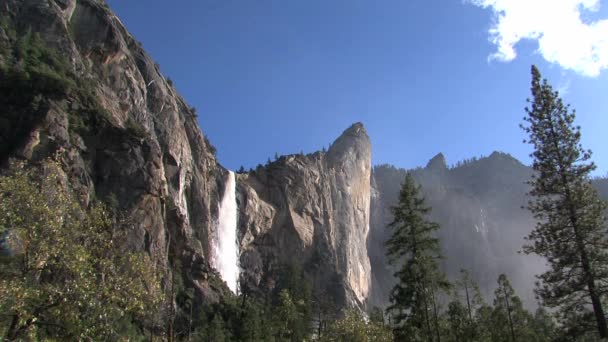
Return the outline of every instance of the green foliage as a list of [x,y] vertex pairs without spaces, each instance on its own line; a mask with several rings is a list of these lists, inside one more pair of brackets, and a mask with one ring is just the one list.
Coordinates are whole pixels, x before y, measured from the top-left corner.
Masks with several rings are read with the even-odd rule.
[[387,243],[387,253],[390,263],[398,267],[396,274],[397,282],[390,295],[391,304],[387,310],[392,317],[396,337],[400,339],[417,340],[433,340],[435,335],[439,335],[438,300],[439,292],[447,290],[450,286],[439,268],[440,253],[439,240],[433,236],[439,228],[438,224],[427,221],[425,217],[430,211],[420,193],[420,188],[413,179],[412,175],[408,173],[400,191],[398,205],[392,208],[394,219],[389,226],[392,230],[392,234]]
[[349,310],[342,319],[337,320],[331,323],[324,334],[319,340],[322,342],[389,342],[394,340],[391,328],[375,320],[366,320],[360,311],[354,310]]
[[[306,338],[311,332],[312,310],[312,292],[310,283],[305,277],[300,265],[296,263],[292,263],[283,267],[273,294],[273,304],[277,305],[274,310],[275,314],[273,320],[281,323],[276,327],[279,334],[279,338],[285,338],[292,341],[300,341]],[[278,315],[277,312],[281,310],[285,311],[285,315]]]
[[475,341],[480,339],[480,331],[478,319],[476,312],[484,305],[478,286],[466,270],[461,269],[460,274],[460,278],[455,281],[453,291],[453,300],[448,304],[448,308],[445,314],[445,318],[449,327],[447,335],[451,340],[458,341]]
[[454,300],[448,304],[448,308],[446,313],[447,319],[449,326],[449,331],[453,341],[471,340],[472,336],[469,330],[470,325],[470,321],[467,312],[467,308],[459,301]]
[[284,289],[279,293],[279,302],[274,311],[273,320],[276,326],[276,329],[279,340],[291,340],[297,332],[297,323],[302,320],[301,314],[298,308],[299,305],[303,305],[303,302],[294,302],[288,290]]
[[[95,134],[108,126],[110,116],[100,103],[96,92],[97,86],[93,80],[84,75],[77,75],[69,61],[54,49],[47,46],[37,33],[29,31],[22,33],[16,32],[7,17],[1,17],[0,24],[10,38],[10,44],[0,49],[4,62],[0,67],[0,91],[3,95],[0,99],[0,157],[6,157],[14,146],[18,146],[20,142],[43,117],[52,105],[63,106],[68,115],[70,136],[78,135],[85,136]],[[147,136],[141,126],[129,118],[125,124],[125,129],[138,138]],[[67,106],[59,101],[68,99],[67,103],[73,103]]]
[[575,111],[563,104],[558,94],[541,76],[537,68],[532,66],[532,100],[528,100],[531,106],[526,108],[527,117],[522,127],[529,136],[528,143],[534,147],[533,158],[534,178],[529,182],[532,187],[529,195],[533,198],[527,206],[539,223],[528,237],[530,243],[523,248],[526,253],[534,253],[546,258],[550,269],[539,276],[538,294],[546,306],[556,309],[561,323],[571,336],[596,330],[600,337],[608,339],[608,329],[604,307],[608,285],[608,241],[605,234],[606,224],[606,202],[600,199],[590,182],[590,173],[596,166],[590,161],[591,153],[580,145],[580,127],[574,125]]
[[206,135],[203,135],[203,137],[205,144],[207,147],[209,151],[212,155],[216,156],[217,152],[217,150],[215,146],[211,144],[211,143]]
[[514,291],[505,275],[500,275],[498,279],[498,286],[495,291],[494,306],[483,304],[478,308],[474,320],[476,329],[474,337],[464,340],[471,341],[503,341],[507,342],[518,341],[545,342],[553,341],[555,339],[556,327],[552,317],[542,308],[538,308],[535,315],[524,309],[521,301]]
[[[223,297],[218,303],[204,306],[195,306],[192,315],[193,323],[190,330],[186,325],[179,323],[180,319],[176,319],[175,338],[209,341],[221,340],[229,341],[304,341],[311,338],[312,306],[310,287],[298,265],[286,265],[276,274],[277,280],[277,286],[269,293],[263,294],[256,292],[245,291],[241,295]],[[176,301],[178,305],[177,317],[184,316],[185,312],[181,307],[188,307],[183,304],[183,296],[178,295]],[[178,293],[183,285],[179,285],[175,287]]]
[[126,121],[125,124],[125,129],[133,136],[140,138],[144,138],[148,136],[148,134],[142,126],[138,123],[131,117],[129,116]]
[[4,313],[0,320],[5,330],[6,340],[13,340],[35,335],[37,339],[51,338],[72,339],[117,339],[122,333],[116,329],[130,325],[132,321],[142,322],[153,319],[161,294],[155,268],[146,254],[124,251],[118,243],[121,239],[114,222],[103,205],[97,203],[84,210],[70,192],[64,190],[65,181],[59,165],[52,161],[45,161],[38,170],[26,167],[22,162],[14,164],[8,175],[0,177],[0,226],[7,236],[4,248],[10,253],[3,257],[0,266],[0,311]]
[[498,287],[495,291],[494,306],[492,314],[492,320],[495,325],[492,331],[492,341],[505,341],[530,340],[525,338],[526,334],[526,328],[530,323],[531,319],[531,315],[523,309],[523,305],[520,298],[516,294],[505,274],[501,274],[498,279]]
[[63,96],[76,85],[73,79],[65,76],[69,74],[70,64],[55,51],[46,47],[38,34],[28,31],[17,39],[2,69],[5,77],[2,84],[13,84],[17,85],[18,89],[27,91],[24,93],[18,93],[15,88],[9,93],[10,97],[16,97],[16,101],[22,100],[31,94],[44,94],[50,97],[59,97]]
[[[14,146],[18,146],[20,141],[41,118],[41,115],[48,106],[48,101],[64,98],[75,85],[74,81],[65,75],[69,72],[69,64],[54,51],[46,48],[39,36],[29,31],[18,37],[14,30],[6,29],[14,42],[8,46],[3,46],[1,51],[4,62],[0,66],[0,117],[0,157],[5,157]],[[7,17],[2,17],[3,27],[10,27]]]

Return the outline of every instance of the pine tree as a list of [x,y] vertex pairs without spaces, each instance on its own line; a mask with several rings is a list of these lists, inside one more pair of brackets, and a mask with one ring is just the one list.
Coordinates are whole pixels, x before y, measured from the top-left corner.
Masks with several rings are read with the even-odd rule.
[[507,318],[500,322],[503,326],[506,322],[508,329],[508,333],[510,337],[510,341],[518,341],[515,332],[515,311],[517,306],[521,306],[521,300],[516,295],[509,281],[505,275],[501,274],[498,279],[498,287],[495,291],[494,308],[495,316],[501,316]]
[[555,323],[550,315],[545,308],[539,307],[536,311],[534,315],[532,327],[535,335],[534,341],[551,341],[555,338],[556,327]]
[[260,341],[262,337],[261,316],[261,311],[259,305],[254,300],[249,300],[245,306],[242,321],[242,328],[241,326],[242,333],[241,337],[243,341],[251,342]]
[[532,66],[532,93],[531,108],[526,108],[526,124],[521,126],[529,136],[528,143],[534,146],[533,167],[536,172],[529,184],[532,188],[529,194],[534,199],[529,202],[528,208],[539,222],[527,239],[531,242],[523,248],[526,253],[534,253],[547,258],[549,269],[539,277],[537,292],[545,306],[558,309],[559,317],[564,325],[596,322],[586,326],[587,331],[597,330],[601,338],[608,338],[608,327],[602,302],[606,300],[605,294],[608,289],[608,245],[605,233],[606,223],[606,203],[600,199],[590,183],[590,173],[596,166],[590,161],[591,151],[582,149],[580,127],[574,125],[575,111],[563,104],[558,94],[541,76],[537,68]]
[[544,337],[538,339],[534,318],[532,314],[524,309],[521,299],[517,296],[506,275],[501,274],[498,279],[498,287],[495,291],[494,306],[491,316],[491,320],[488,328],[491,333],[491,340],[497,342],[506,341],[504,342],[529,341],[545,341]]
[[468,271],[461,269],[460,272],[460,278],[455,282],[454,293],[456,297],[454,301],[449,306],[451,321],[459,320],[460,310],[462,308],[466,317],[462,328],[464,332],[463,333],[467,340],[473,340],[478,336],[476,317],[475,318],[476,312],[484,303],[484,302],[477,284],[471,277]]
[[420,187],[416,185],[412,176],[408,173],[402,186],[399,197],[399,204],[392,208],[394,219],[389,226],[392,230],[392,236],[387,242],[387,255],[391,264],[398,268],[396,273],[397,283],[392,290],[390,296],[391,305],[386,309],[392,317],[395,335],[398,340],[418,340],[425,339],[429,341],[440,339],[438,328],[437,301],[438,292],[449,287],[444,275],[439,269],[440,252],[439,241],[433,234],[440,228],[438,224],[429,221],[424,217],[432,210],[425,205],[424,200],[420,194]]
[[460,341],[471,340],[469,335],[467,329],[469,322],[467,311],[467,309],[459,300],[454,300],[448,304],[448,308],[446,313],[447,317],[447,321],[449,325],[449,332],[450,340],[455,341]]
[[225,323],[220,314],[215,314],[210,324],[208,334],[208,340],[216,342],[222,342],[226,341],[225,330]]

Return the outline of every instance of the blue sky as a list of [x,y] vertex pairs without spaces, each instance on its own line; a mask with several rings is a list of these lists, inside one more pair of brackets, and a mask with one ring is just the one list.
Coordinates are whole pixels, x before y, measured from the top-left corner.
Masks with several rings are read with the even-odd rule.
[[[135,1],[107,0],[111,7],[161,67],[187,101],[198,109],[200,127],[217,148],[220,162],[231,169],[254,167],[276,154],[309,153],[328,145],[352,123],[362,121],[372,140],[373,164],[388,163],[407,168],[422,166],[438,152],[443,152],[450,164],[474,156],[487,155],[496,150],[507,152],[528,164],[530,147],[521,143],[525,136],[519,127],[529,93],[530,65],[535,63],[554,87],[564,91],[564,100],[576,108],[582,130],[584,147],[592,149],[598,169],[595,175],[605,175],[608,169],[608,151],[605,132],[608,128],[608,70],[608,48],[600,37],[606,37],[608,12],[598,0],[559,0],[570,7],[546,0],[406,0],[184,0],[172,3],[159,0]],[[543,12],[542,21],[532,15]]]

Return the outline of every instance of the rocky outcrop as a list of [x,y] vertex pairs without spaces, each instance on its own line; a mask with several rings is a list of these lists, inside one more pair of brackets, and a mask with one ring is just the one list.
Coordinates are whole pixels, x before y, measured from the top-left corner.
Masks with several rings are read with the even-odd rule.
[[[0,103],[11,110],[1,113],[2,132],[0,158],[19,157],[35,161],[60,152],[66,174],[85,206],[93,200],[104,201],[128,218],[124,228],[130,233],[126,243],[130,248],[147,251],[162,269],[165,286],[180,276],[185,286],[197,288],[198,302],[213,302],[228,291],[217,279],[211,260],[220,203],[228,173],[216,160],[213,149],[199,128],[194,110],[188,106],[162,74],[157,66],[102,0],[0,0],[0,7],[10,27],[0,27],[0,41],[3,47],[16,46],[29,31],[40,37],[43,45],[60,55],[66,68],[50,66],[65,83],[53,96],[42,94],[39,109],[30,111],[25,100],[19,113],[7,113],[16,108],[11,99]],[[371,148],[368,136],[361,124],[355,124],[343,133],[328,151],[313,154],[288,156],[248,174],[238,174],[239,235],[243,284],[266,290],[277,268],[290,263],[303,265],[308,276],[314,277],[315,286],[332,294],[338,307],[362,304],[368,296],[371,270],[365,246],[369,227]],[[0,48],[0,62],[10,61],[11,49]]]
[[241,277],[250,286],[256,288],[264,287],[268,282],[272,283],[273,270],[285,264],[299,263],[314,282],[317,290],[330,294],[339,306],[361,306],[367,299],[371,283],[369,258],[365,249],[369,228],[371,157],[371,145],[363,125],[357,123],[345,131],[332,145],[328,151],[305,155],[292,155],[283,157],[246,175],[239,175],[238,186],[240,215],[239,224],[241,235],[241,264],[245,273]]
[[[214,302],[230,291],[219,282],[210,262],[221,197],[225,190],[228,173],[215,159],[214,150],[201,131],[195,114],[160,72],[159,68],[102,0],[0,0],[0,62],[4,66],[11,61],[11,51],[28,32],[33,32],[54,55],[45,57],[45,62],[63,60],[61,68],[42,68],[42,77],[50,77],[59,87],[52,94],[34,93],[19,100],[10,96],[0,97],[0,163],[14,157],[35,161],[59,153],[71,186],[85,206],[95,200],[104,201],[126,217],[127,245],[134,249],[147,251],[162,271],[165,287],[179,277],[184,285],[196,288],[196,303]],[[282,157],[249,173],[236,175],[236,197],[238,208],[238,241],[240,248],[241,283],[246,290],[270,291],[282,266],[299,264],[318,294],[324,294],[339,307],[385,304],[393,281],[392,270],[386,263],[383,244],[388,235],[385,227],[391,221],[390,207],[394,205],[405,171],[386,165],[371,170],[371,144],[362,124],[354,124],[336,140],[328,151]],[[501,272],[508,273],[519,290],[530,294],[532,263],[515,253],[532,225],[531,217],[519,207],[525,202],[526,181],[532,171],[506,154],[494,153],[489,157],[448,168],[444,156],[438,153],[425,167],[413,171],[434,211],[431,218],[441,223],[447,272],[453,274],[461,267],[470,268],[488,294],[493,288],[496,277]],[[606,197],[608,192],[605,179],[595,183]],[[13,86],[0,79],[3,90],[15,91]],[[41,90],[26,84],[25,90]]]
[[[129,244],[132,248],[148,251],[163,271],[166,284],[179,263],[184,279],[212,299],[225,290],[218,288],[212,289],[207,279],[211,271],[207,261],[209,257],[209,238],[217,213],[218,194],[222,193],[226,171],[217,163],[210,146],[199,128],[195,114],[160,72],[159,68],[103,2],[91,0],[0,0],[1,11],[17,34],[12,38],[3,31],[4,46],[14,46],[29,30],[40,37],[49,50],[58,52],[69,66],[61,76],[78,85],[61,95],[42,99],[39,111],[30,114],[35,117],[25,125],[18,126],[21,131],[0,157],[19,156],[34,160],[47,157],[61,151],[66,173],[71,178],[71,185],[85,204],[94,199],[100,199],[116,207],[128,217]],[[3,111],[3,127],[17,127],[12,117]]]

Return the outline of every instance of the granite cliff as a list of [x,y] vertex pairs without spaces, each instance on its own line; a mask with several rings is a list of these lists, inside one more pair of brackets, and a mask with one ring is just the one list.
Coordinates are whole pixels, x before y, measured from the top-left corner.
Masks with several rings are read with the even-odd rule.
[[327,152],[318,152],[307,155],[294,155],[284,156],[264,167],[260,167],[250,174],[239,175],[238,181],[240,204],[239,230],[241,234],[241,265],[252,286],[258,287],[273,268],[285,263],[301,262],[305,271],[313,279],[317,289],[331,295],[339,306],[361,306],[368,297],[371,281],[371,273],[366,244],[369,227],[371,156],[371,145],[363,125],[357,123],[345,131],[332,145]]
[[[234,175],[218,163],[213,148],[198,125],[201,120],[161,72],[159,68],[102,0],[0,0],[0,64],[2,68],[0,110],[0,160],[4,168],[11,157],[36,161],[59,154],[71,186],[84,205],[100,199],[128,217],[126,244],[133,249],[147,251],[163,271],[163,283],[167,286],[177,278],[195,290],[196,303],[215,302],[230,291],[217,272],[217,245],[237,244],[238,264],[241,290],[264,292],[271,290],[282,266],[297,263],[314,289],[339,307],[385,305],[393,282],[392,271],[385,261],[383,244],[388,235],[385,228],[406,170],[386,165],[371,168],[371,142],[361,123],[353,124],[326,151],[285,156],[249,172]],[[443,266],[451,276],[461,268],[469,268],[479,281],[486,295],[492,292],[497,275],[506,272],[531,304],[532,273],[543,267],[541,261],[516,254],[534,221],[522,207],[531,170],[503,152],[486,157],[449,168],[442,154],[435,156],[425,168],[411,170],[434,210],[431,218],[442,224],[441,238],[446,259]],[[218,226],[236,231],[236,241],[218,244]],[[222,207],[230,207],[237,219],[223,220]],[[606,193],[606,181],[599,180],[596,185]],[[37,87],[41,81],[53,87]]]
[[[195,287],[197,303],[216,301],[230,290],[219,279],[214,262],[220,208],[231,174],[215,159],[214,150],[199,126],[195,110],[189,107],[150,57],[102,0],[1,0],[0,58],[4,78],[1,121],[0,155],[4,168],[10,158],[23,158],[33,162],[59,154],[71,186],[85,206],[93,200],[104,201],[129,218],[127,245],[133,249],[147,251],[163,270],[163,281],[166,286],[178,277],[189,287]],[[316,277],[316,288],[329,290],[338,305],[363,305],[369,293],[371,270],[365,246],[368,232],[370,196],[371,150],[369,139],[362,124],[355,124],[343,133],[326,153],[286,156],[249,174],[237,174],[234,198],[238,201],[238,232],[243,287],[267,290],[278,268],[290,263],[299,263],[307,276]],[[52,89],[31,87],[34,80],[50,82]],[[30,67],[28,56],[36,63]]]

